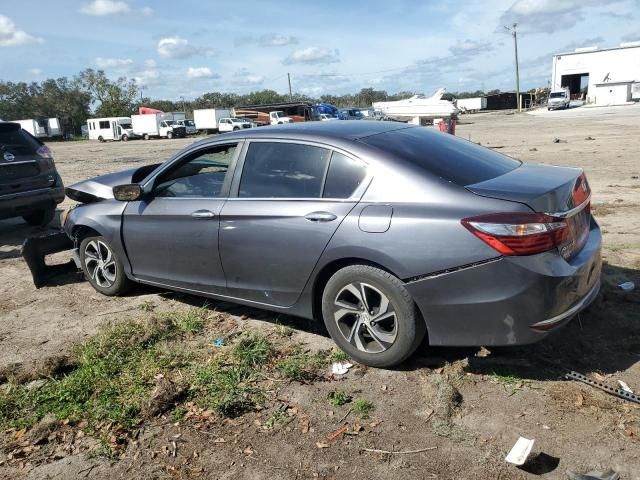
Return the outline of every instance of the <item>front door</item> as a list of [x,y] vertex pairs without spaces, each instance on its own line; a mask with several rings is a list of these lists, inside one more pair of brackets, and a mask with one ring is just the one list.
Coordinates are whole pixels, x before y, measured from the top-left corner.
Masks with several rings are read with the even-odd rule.
[[352,195],[366,175],[361,164],[355,175],[359,178],[345,189],[324,192],[331,176],[345,178],[339,171],[341,162],[353,160],[323,147],[299,143],[253,141],[247,150],[240,179],[234,181],[237,197],[230,197],[222,208],[221,217],[220,247],[222,263],[226,273],[228,295],[270,305],[291,306],[296,302],[322,253],[341,222],[358,201]]
[[189,154],[154,179],[152,191],[141,200],[129,203],[125,209],[123,221],[123,231],[124,243],[131,263],[134,276],[140,280],[215,294],[222,294],[226,286],[218,249],[219,216],[227,196],[231,172],[240,146],[235,143],[205,148]]

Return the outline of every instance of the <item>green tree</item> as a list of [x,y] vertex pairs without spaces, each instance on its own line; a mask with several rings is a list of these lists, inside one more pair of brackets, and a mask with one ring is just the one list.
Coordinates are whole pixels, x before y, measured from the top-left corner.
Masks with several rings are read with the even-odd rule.
[[138,90],[135,80],[128,79],[125,77],[121,77],[115,80],[110,80],[102,70],[87,69],[80,73],[77,79],[85,90],[90,94],[93,101],[99,103],[95,111],[95,115],[100,117],[127,116],[135,112],[135,101]]

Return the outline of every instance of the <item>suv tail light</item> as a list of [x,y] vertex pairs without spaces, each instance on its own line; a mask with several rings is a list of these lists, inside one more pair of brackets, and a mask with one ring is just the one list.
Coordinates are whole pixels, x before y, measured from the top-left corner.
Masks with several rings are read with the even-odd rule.
[[47,165],[49,169],[54,169],[55,167],[53,156],[51,150],[45,145],[41,145],[36,151],[37,155],[42,158],[46,160],[47,160]]
[[538,213],[496,213],[462,219],[461,223],[472,233],[503,255],[531,255],[558,248],[571,239],[569,227],[565,219]]

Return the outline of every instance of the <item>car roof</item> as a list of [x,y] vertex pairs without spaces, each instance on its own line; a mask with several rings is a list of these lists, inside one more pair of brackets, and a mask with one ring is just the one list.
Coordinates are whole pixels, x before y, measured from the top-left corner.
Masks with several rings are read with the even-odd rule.
[[[360,120],[362,121],[310,122],[301,122],[279,125],[260,127],[222,134],[227,138],[248,138],[311,139],[342,140],[353,141],[374,135],[407,128],[418,128],[399,122],[385,122]],[[216,141],[220,136],[209,138]]]

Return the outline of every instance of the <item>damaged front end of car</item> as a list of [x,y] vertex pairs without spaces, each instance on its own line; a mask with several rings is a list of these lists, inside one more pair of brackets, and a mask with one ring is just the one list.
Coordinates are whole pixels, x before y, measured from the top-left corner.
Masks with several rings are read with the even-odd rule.
[[[101,203],[114,200],[113,188],[119,185],[135,183],[141,181],[160,164],[156,164],[109,174],[85,180],[72,185],[65,189],[66,197],[78,203],[62,211],[60,215],[60,228],[40,236],[28,237],[22,244],[22,255],[32,275],[33,281],[36,288],[40,288],[50,283],[55,277],[76,271],[81,269],[78,253],[78,236],[84,228],[74,228],[79,215],[85,208],[97,203]],[[48,264],[45,257],[67,250],[71,250],[71,258],[68,262],[61,264]]]

